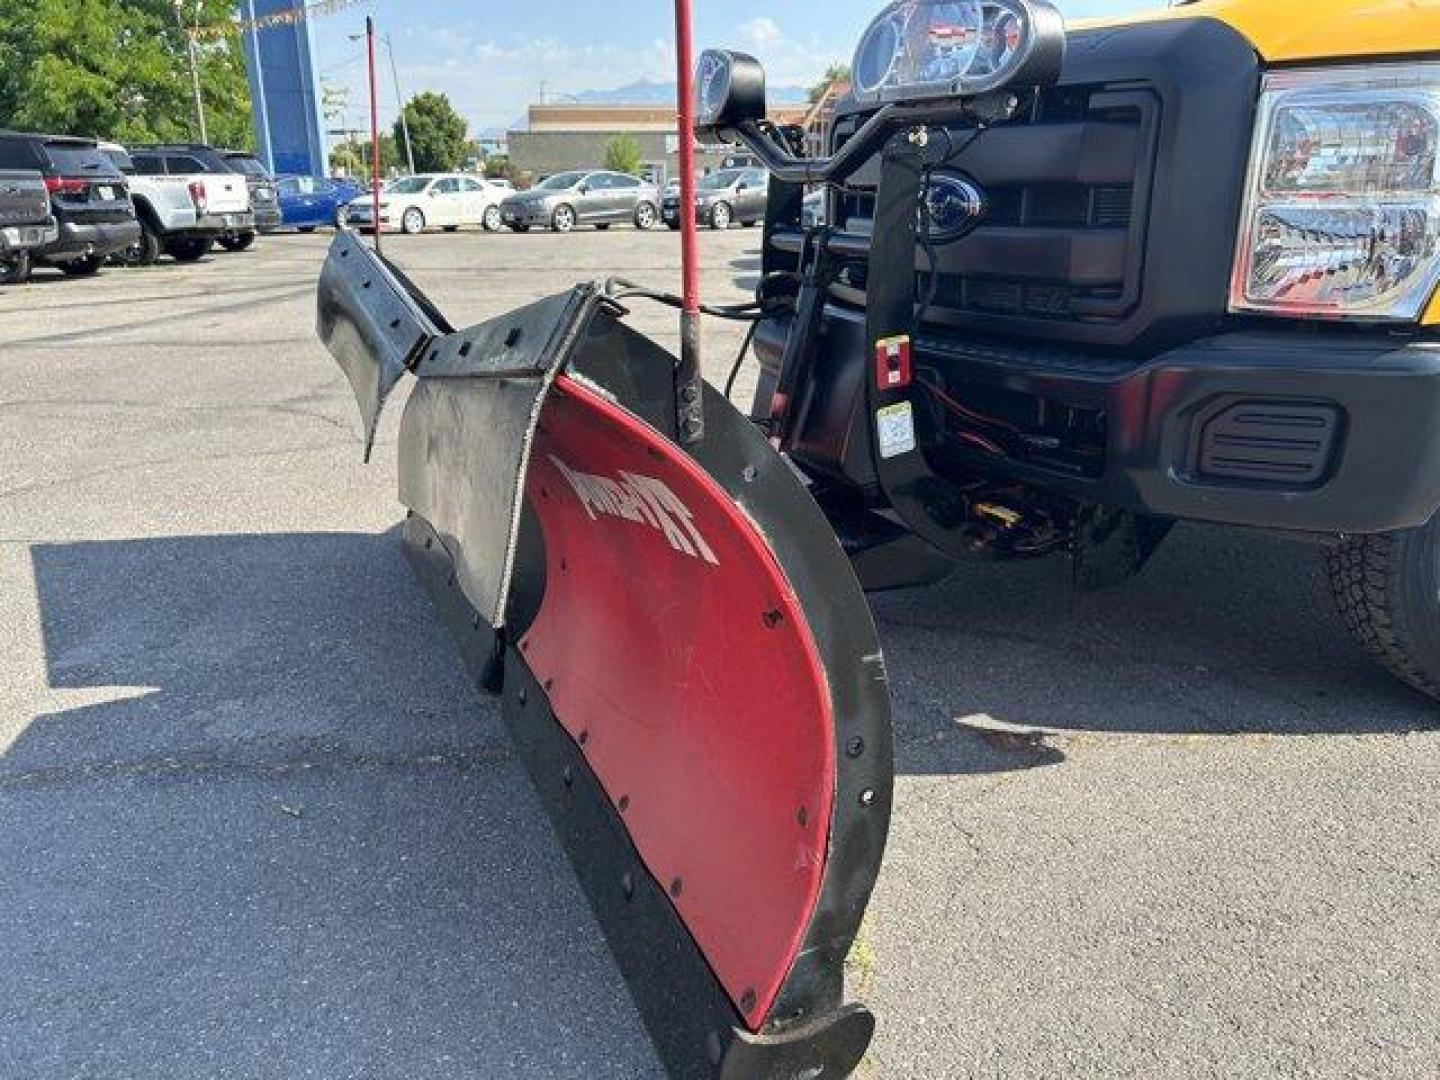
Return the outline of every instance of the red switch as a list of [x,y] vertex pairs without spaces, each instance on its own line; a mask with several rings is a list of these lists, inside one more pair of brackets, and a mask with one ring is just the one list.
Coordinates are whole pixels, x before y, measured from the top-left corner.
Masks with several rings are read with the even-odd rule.
[[881,391],[904,389],[910,385],[912,377],[912,342],[908,334],[879,340],[876,344],[876,385]]

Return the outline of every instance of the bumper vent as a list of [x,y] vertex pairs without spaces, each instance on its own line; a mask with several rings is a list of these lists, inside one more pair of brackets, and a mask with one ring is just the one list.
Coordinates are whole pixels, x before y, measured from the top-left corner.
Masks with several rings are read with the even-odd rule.
[[1197,471],[1202,478],[1256,482],[1295,488],[1311,487],[1323,481],[1329,471],[1340,430],[1340,410],[1333,404],[1266,401],[1244,401],[1228,404],[1202,421],[1199,430]]

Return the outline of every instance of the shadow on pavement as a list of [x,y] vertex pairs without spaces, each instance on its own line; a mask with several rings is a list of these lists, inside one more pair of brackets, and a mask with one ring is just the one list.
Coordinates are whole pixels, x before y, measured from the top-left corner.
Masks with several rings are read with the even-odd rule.
[[455,652],[403,561],[395,534],[235,536],[32,547],[52,689],[111,687],[112,701],[36,718],[0,759],[0,1008],[0,1075],[124,1077],[659,1077],[648,1043],[545,817],[509,748],[497,711],[465,680]]

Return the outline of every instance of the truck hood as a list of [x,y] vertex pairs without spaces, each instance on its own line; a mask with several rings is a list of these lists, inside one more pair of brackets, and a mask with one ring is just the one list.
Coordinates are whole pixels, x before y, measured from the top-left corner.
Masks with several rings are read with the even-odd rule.
[[1077,29],[1116,27],[1164,20],[1210,17],[1228,24],[1246,37],[1266,61],[1334,60],[1382,55],[1410,55],[1440,50],[1440,0],[1204,0],[1198,3],[1116,19],[1075,20],[1070,24]]

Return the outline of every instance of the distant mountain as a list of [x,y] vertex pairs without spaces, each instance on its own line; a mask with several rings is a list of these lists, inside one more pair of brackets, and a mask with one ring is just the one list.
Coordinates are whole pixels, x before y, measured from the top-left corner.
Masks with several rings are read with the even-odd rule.
[[[675,82],[660,82],[642,79],[610,90],[588,91],[573,96],[584,104],[663,104],[675,101],[677,91]],[[807,88],[794,86],[768,87],[769,101],[782,104],[805,103],[808,99]],[[563,100],[571,99],[568,94]]]

